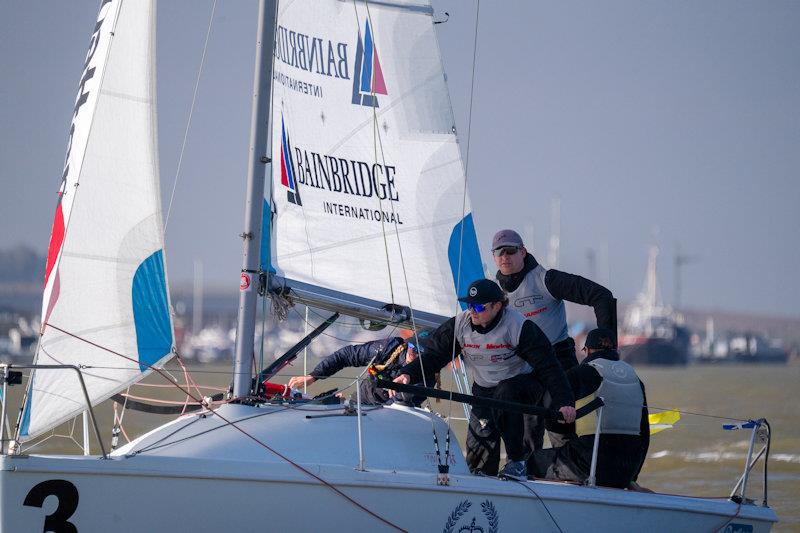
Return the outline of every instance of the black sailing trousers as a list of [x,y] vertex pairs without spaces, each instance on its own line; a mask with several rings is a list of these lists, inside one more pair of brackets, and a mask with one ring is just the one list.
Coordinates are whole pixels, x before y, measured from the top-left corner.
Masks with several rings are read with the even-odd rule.
[[[545,429],[545,423],[541,418],[534,415],[524,415],[525,433],[525,453],[526,457],[536,450],[542,449]],[[578,365],[574,340],[570,337],[566,337],[568,338],[553,345],[556,355],[556,357],[565,373],[570,369]],[[550,395],[545,395],[541,405],[545,407],[550,407]],[[551,443],[553,442],[553,434],[550,433]]]
[[[467,453],[466,461],[471,473],[496,476],[499,470],[500,452],[500,438],[505,445],[508,461],[519,461],[527,458],[523,442],[524,436],[523,414],[479,406],[474,406],[471,413],[466,443]],[[476,396],[532,405],[539,403],[544,392],[544,386],[530,374],[521,374],[499,382],[496,387],[482,387],[476,383],[472,383],[472,394]]]

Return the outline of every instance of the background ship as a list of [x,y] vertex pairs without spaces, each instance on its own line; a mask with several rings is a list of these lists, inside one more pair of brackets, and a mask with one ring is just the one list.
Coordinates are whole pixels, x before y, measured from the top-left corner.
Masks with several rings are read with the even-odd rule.
[[622,358],[633,365],[684,365],[688,363],[689,355],[690,332],[682,323],[681,316],[662,303],[658,289],[657,276],[657,258],[659,251],[657,246],[652,246],[649,251],[648,267],[644,286],[635,303],[626,310],[621,333],[619,337],[619,350]]
[[715,334],[714,320],[710,317],[706,323],[705,337],[694,348],[694,359],[700,362],[723,363],[771,363],[784,364],[789,360],[789,354],[780,338],[772,338],[763,334],[750,331],[744,332],[728,331],[720,335]]

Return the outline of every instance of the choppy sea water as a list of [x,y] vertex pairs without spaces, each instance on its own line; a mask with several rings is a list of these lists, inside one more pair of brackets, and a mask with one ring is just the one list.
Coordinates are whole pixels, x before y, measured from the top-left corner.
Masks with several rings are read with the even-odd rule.
[[[639,368],[638,372],[645,383],[651,412],[657,412],[657,408],[682,410],[682,418],[674,427],[652,436],[648,460],[639,479],[640,484],[659,492],[704,496],[727,496],[742,473],[749,442],[750,431],[725,431],[721,425],[735,419],[765,418],[771,423],[773,435],[769,461],[768,501],[780,518],[776,531],[800,531],[800,416],[795,401],[800,381],[800,366],[727,366],[699,365],[682,368]],[[29,453],[79,453],[75,440],[81,441],[80,427],[65,426],[57,431],[68,438],[51,438]],[[226,387],[230,381],[230,364],[195,366],[191,372],[198,383],[216,387]],[[164,416],[149,415],[127,411],[122,424],[130,438],[170,419]],[[763,471],[760,463],[752,472],[747,496],[761,503],[763,496]],[[104,405],[96,410],[104,439],[110,438],[113,413],[110,405]],[[130,392],[142,396],[177,399],[175,392],[163,387],[150,388],[138,387]],[[346,384],[348,380],[332,380],[313,384],[308,392],[315,393]],[[446,401],[433,405],[436,410],[446,415],[463,416],[460,405],[449,406]],[[452,425],[456,436],[463,442],[466,424],[458,421]],[[9,405],[17,405],[20,388],[16,387],[9,399]],[[151,377],[146,381],[163,385],[163,378]],[[183,374],[177,370],[174,377],[181,379]],[[445,379],[444,387],[448,389],[450,380]]]
[[[660,492],[678,492],[701,496],[728,495],[743,471],[750,437],[750,430],[724,431],[721,424],[729,422],[716,417],[728,417],[745,419],[765,417],[773,428],[768,467],[768,502],[780,516],[779,531],[800,531],[800,409],[796,404],[796,394],[800,380],[800,366],[723,366],[705,365],[674,369],[643,368],[638,371],[646,385],[649,404],[655,407],[674,408],[698,414],[684,414],[675,427],[652,436],[648,459],[640,479],[642,484]],[[760,503],[763,497],[763,464],[758,464],[751,475],[747,495]]]

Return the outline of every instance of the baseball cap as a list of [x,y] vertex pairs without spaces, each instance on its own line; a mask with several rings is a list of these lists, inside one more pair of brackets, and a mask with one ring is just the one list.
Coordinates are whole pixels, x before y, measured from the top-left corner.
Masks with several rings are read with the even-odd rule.
[[606,328],[597,328],[590,331],[587,335],[584,348],[597,349],[612,349],[615,347],[614,336],[612,331]]
[[519,247],[523,246],[523,241],[519,234],[516,231],[508,229],[504,229],[499,231],[494,235],[492,243],[492,251],[505,246],[514,246]]
[[458,300],[465,303],[472,304],[483,304],[491,302],[503,301],[504,293],[497,283],[488,279],[480,279],[471,283],[468,289],[466,296],[462,296]]

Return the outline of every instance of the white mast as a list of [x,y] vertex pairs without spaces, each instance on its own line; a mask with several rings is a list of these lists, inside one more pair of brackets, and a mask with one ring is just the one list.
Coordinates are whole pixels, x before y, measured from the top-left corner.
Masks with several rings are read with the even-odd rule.
[[523,241],[525,245],[528,250],[535,250],[535,230],[534,226],[532,222],[527,222],[524,226]]
[[659,247],[654,245],[649,248],[648,264],[643,296],[643,301],[649,310],[651,311],[660,306],[660,300],[658,295],[657,274],[657,257],[659,253]]
[[250,390],[251,370],[255,332],[256,310],[260,265],[261,231],[266,164],[270,161],[266,155],[270,107],[272,62],[276,13],[276,2],[272,0],[259,0],[258,36],[256,50],[251,123],[244,230],[241,236],[243,240],[243,258],[240,279],[240,293],[234,366],[233,395],[237,397],[247,396]]
[[548,255],[548,268],[555,269],[559,268],[560,240],[560,224],[561,220],[560,213],[560,197],[554,197],[551,202],[551,232]]

